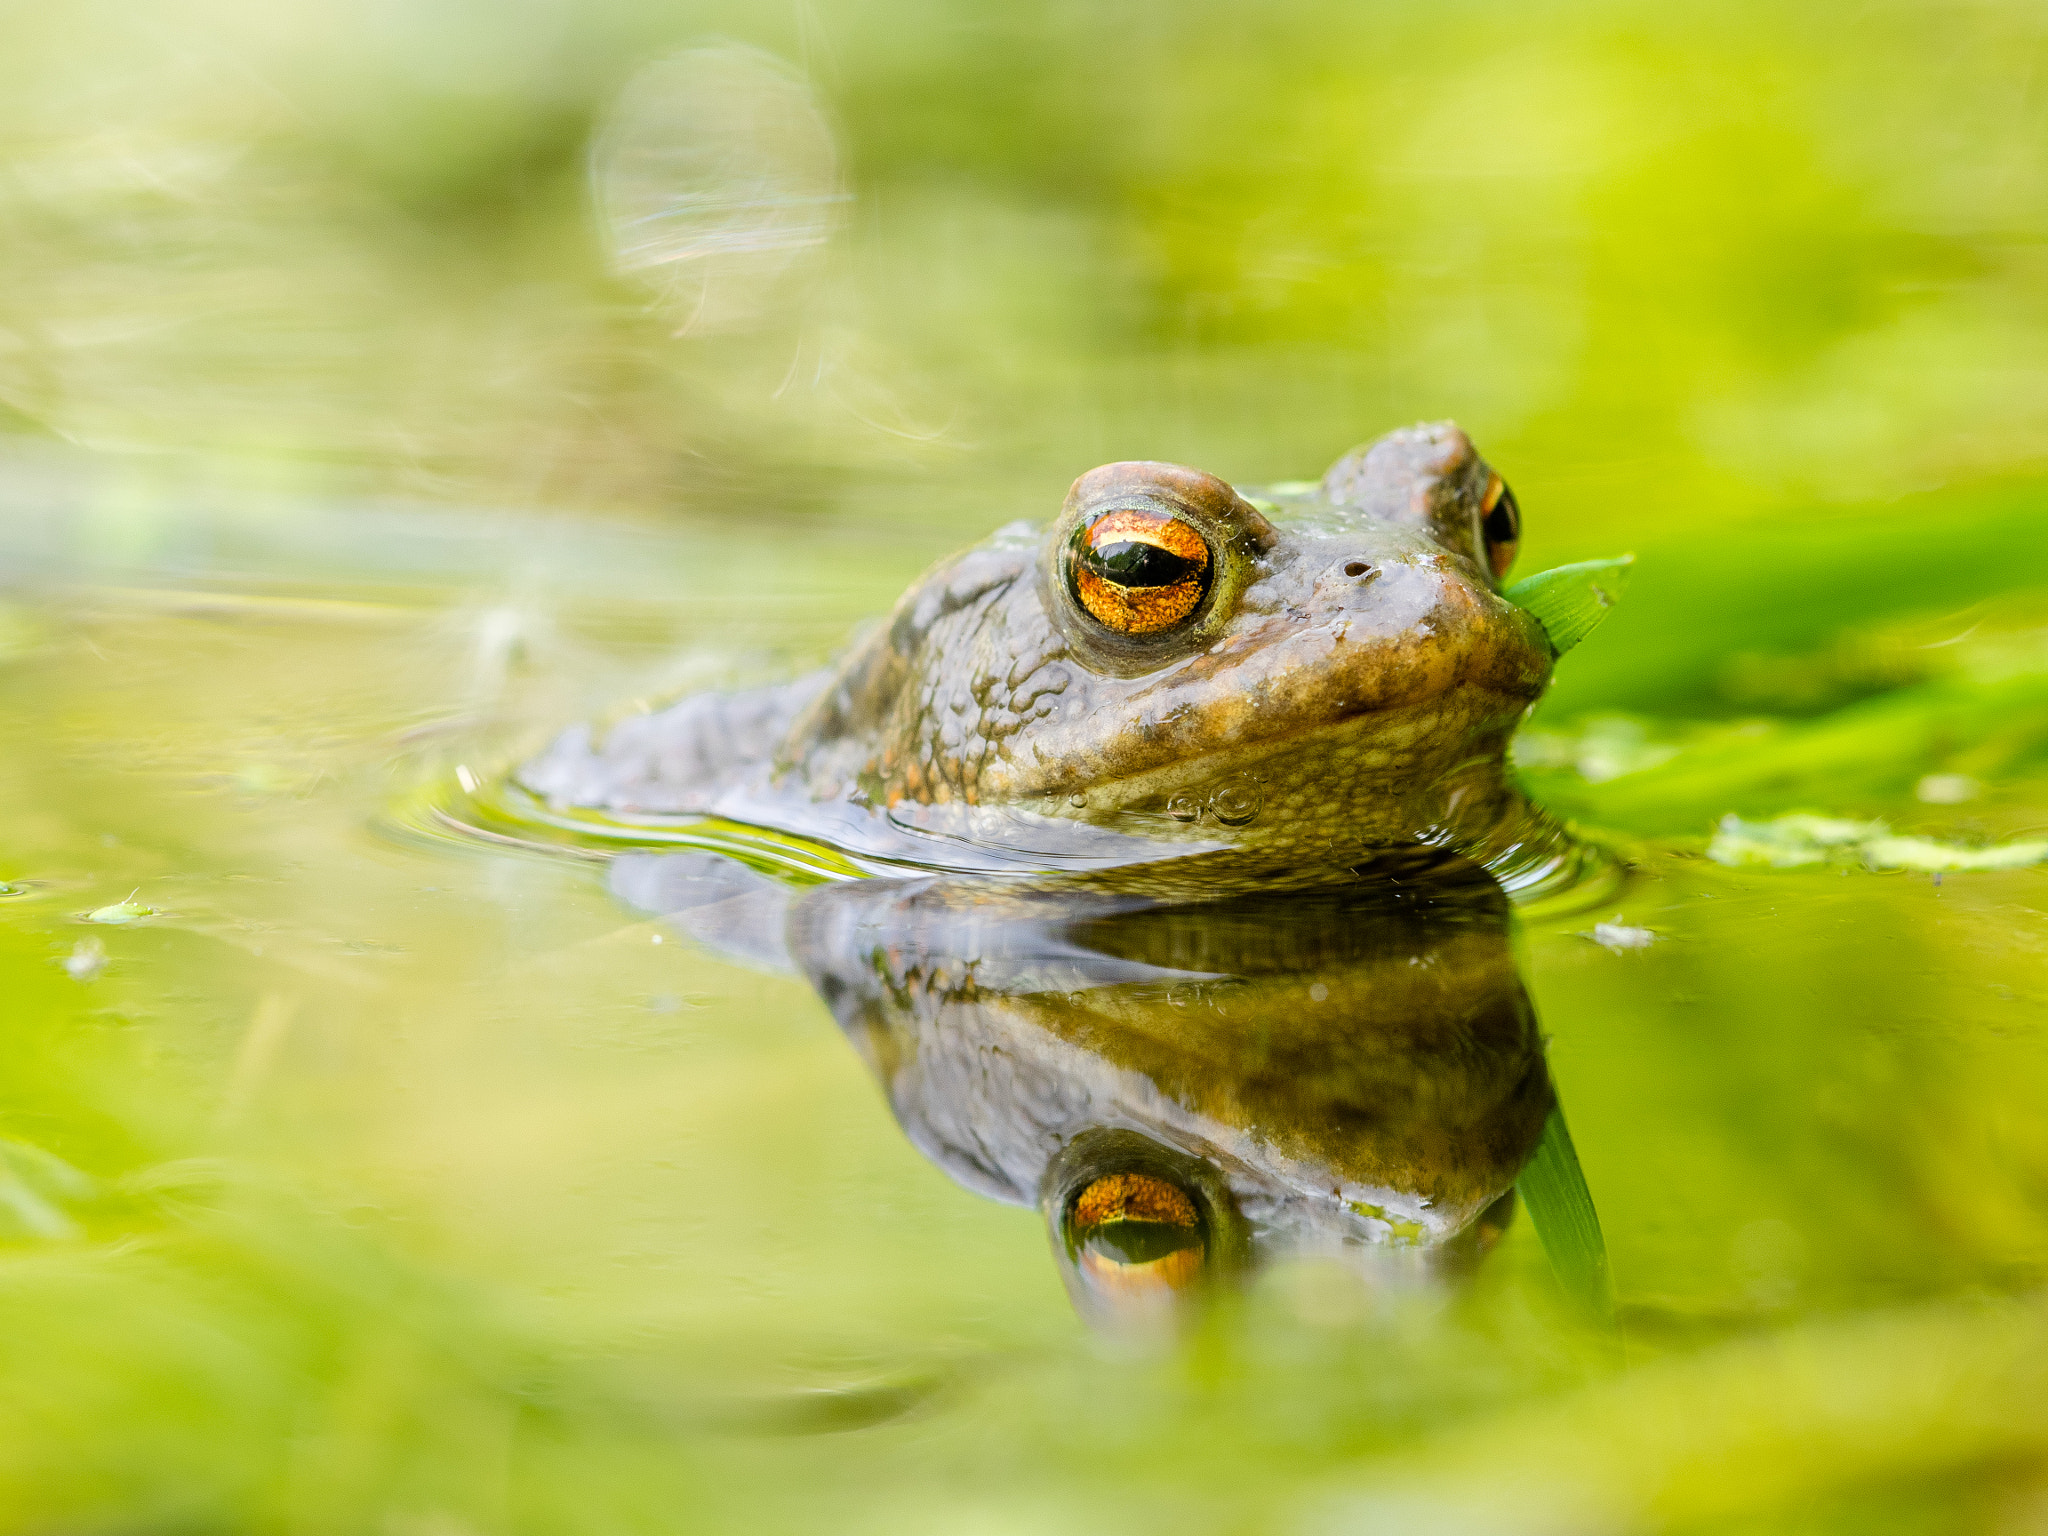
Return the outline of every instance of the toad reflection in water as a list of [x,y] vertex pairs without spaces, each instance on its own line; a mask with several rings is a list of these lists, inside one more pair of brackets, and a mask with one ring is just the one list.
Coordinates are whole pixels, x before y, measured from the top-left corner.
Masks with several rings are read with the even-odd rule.
[[808,978],[877,1077],[910,1141],[960,1185],[999,1200],[1041,1208],[1073,1303],[1090,1321],[1115,1326],[1170,1316],[1183,1298],[1279,1257],[1333,1256],[1390,1281],[1461,1273],[1490,1248],[1513,1212],[1513,1186],[1542,1139],[1554,1102],[1534,1013],[1512,961],[1506,899],[1490,876],[1461,860],[1308,892],[1221,891],[1202,899],[1156,900],[1070,880],[1037,885],[970,876],[850,881],[793,892],[716,856],[635,854],[614,863],[614,890],[709,946],[770,963],[781,940],[788,963]]

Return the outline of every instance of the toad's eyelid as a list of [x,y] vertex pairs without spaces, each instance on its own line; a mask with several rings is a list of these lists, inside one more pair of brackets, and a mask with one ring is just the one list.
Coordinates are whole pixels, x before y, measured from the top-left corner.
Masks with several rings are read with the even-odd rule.
[[1083,547],[1100,548],[1115,543],[1138,542],[1154,546],[1187,559],[1204,562],[1209,559],[1208,541],[1194,525],[1185,518],[1165,511],[1141,507],[1110,507],[1099,511],[1081,526]]

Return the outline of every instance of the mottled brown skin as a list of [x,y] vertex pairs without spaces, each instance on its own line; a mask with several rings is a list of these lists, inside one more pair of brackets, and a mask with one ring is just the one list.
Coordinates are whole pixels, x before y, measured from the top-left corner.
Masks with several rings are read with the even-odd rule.
[[1520,809],[1501,770],[1507,736],[1550,678],[1551,650],[1533,618],[1500,597],[1478,533],[1479,508],[1493,477],[1462,431],[1448,424],[1399,432],[1338,462],[1315,494],[1277,497],[1253,509],[1218,481],[1172,465],[1114,465],[1083,479],[1125,489],[1151,484],[1227,498],[1240,508],[1241,593],[1197,653],[1123,662],[1121,676],[1085,657],[1087,616],[1051,568],[1068,519],[1033,544],[1005,536],[940,565],[902,599],[887,625],[849,659],[793,725],[777,755],[777,781],[820,798],[849,795],[871,804],[1003,804],[1155,834],[1275,850],[1406,841],[1420,835],[1480,842]]
[[[1054,819],[1019,842],[1105,828],[1177,847],[1261,851],[1283,864],[1415,842],[1459,848],[1491,863],[1535,824],[1503,771],[1507,736],[1550,679],[1551,650],[1534,618],[1499,595],[1496,576],[1513,547],[1484,531],[1500,482],[1453,424],[1399,430],[1339,460],[1319,486],[1279,487],[1247,499],[1217,478],[1173,464],[1113,463],[1081,477],[1049,530],[1018,525],[936,568],[904,595],[886,624],[828,674],[749,694],[690,696],[663,713],[621,720],[597,746],[588,727],[575,727],[518,776],[549,801],[641,814],[707,812],[805,830],[809,805],[941,820],[974,806]],[[1131,512],[1166,512],[1188,526],[1159,547],[1208,550],[1192,606],[1170,586],[1079,598],[1081,547],[1096,531],[1122,538],[1159,520]]]

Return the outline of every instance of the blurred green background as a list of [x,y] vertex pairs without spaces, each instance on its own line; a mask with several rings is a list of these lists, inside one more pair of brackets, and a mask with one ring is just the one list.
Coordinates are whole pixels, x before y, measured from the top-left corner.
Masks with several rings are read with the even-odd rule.
[[[1166,456],[1246,480],[1311,476],[1351,442],[1416,417],[1457,416],[1522,487],[1540,554],[1800,508],[1802,514],[2037,471],[2047,451],[2043,16],[2030,5],[1277,4],[656,6],[630,0],[263,5],[176,0],[9,9],[0,57],[0,393],[11,427],[129,453],[206,456],[287,481],[547,506],[730,516],[735,485],[785,513],[910,505],[969,524],[1049,503],[1079,469],[1112,456]],[[762,49],[808,79],[835,145],[845,213],[824,257],[747,324],[685,337],[631,276],[614,275],[588,184],[591,137],[638,70],[709,37]]]
[[[741,1531],[1959,1531],[2048,1530],[2048,1157],[2044,876],[1723,870],[1697,857],[1717,816],[1814,808],[1968,843],[2048,825],[2048,12],[2025,4],[693,5],[570,3],[295,5],[167,0],[0,10],[0,1490],[0,1531],[411,1536]],[[1016,516],[1047,516],[1077,472],[1114,457],[1177,458],[1242,482],[1303,477],[1389,425],[1453,415],[1515,484],[1529,523],[1521,569],[1637,550],[1629,600],[1566,664],[1521,759],[1544,800],[1642,848],[1623,914],[1661,937],[1627,956],[1586,942],[1587,913],[1528,923],[1529,976],[1614,1257],[1629,1369],[1561,1312],[1525,1222],[1460,1298],[1377,1297],[1318,1267],[1278,1275],[1179,1356],[1127,1359],[1091,1343],[1067,1310],[1036,1217],[969,1198],[917,1156],[809,991],[655,943],[583,867],[394,837],[394,799],[510,758],[569,718],[817,661],[935,557]]]

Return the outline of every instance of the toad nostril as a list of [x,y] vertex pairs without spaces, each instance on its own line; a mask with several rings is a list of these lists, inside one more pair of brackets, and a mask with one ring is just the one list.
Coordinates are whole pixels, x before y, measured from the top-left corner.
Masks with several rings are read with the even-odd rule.
[[1368,562],[1354,560],[1346,563],[1342,568],[1345,575],[1351,577],[1360,577],[1369,573],[1372,569]]

